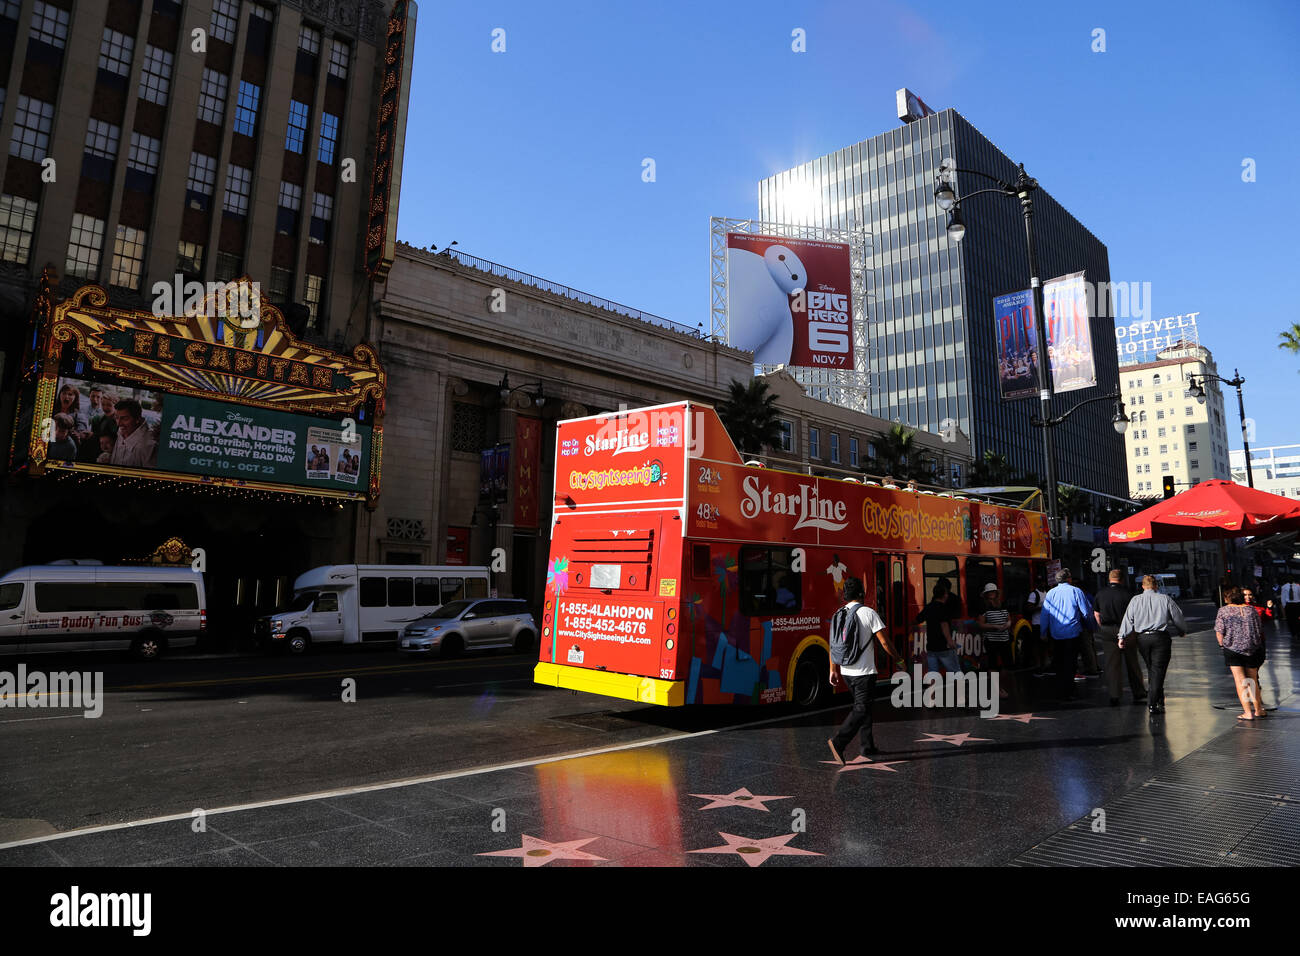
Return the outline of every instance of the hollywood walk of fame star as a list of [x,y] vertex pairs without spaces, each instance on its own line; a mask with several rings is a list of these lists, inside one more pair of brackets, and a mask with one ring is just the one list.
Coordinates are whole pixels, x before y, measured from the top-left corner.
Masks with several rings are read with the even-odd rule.
[[1042,717],[1036,716],[1030,712],[1025,714],[1002,714],[986,719],[995,720],[1015,720],[1027,724],[1033,720],[1051,720],[1056,718]]
[[[889,761],[875,762],[866,757],[859,755],[840,767],[839,772],[862,770],[866,769],[881,770],[897,773],[892,768],[893,764],[905,763],[909,761]],[[819,761],[824,764],[839,765],[834,761]]]
[[733,854],[741,856],[749,866],[755,867],[760,865],[772,856],[824,855],[822,854],[786,846],[797,834],[759,839],[752,839],[719,831],[719,835],[726,841],[725,845],[688,851],[692,853]]
[[595,861],[605,861],[605,859],[582,851],[579,848],[600,838],[596,837],[559,843],[553,843],[522,834],[522,847],[510,849],[476,854],[481,856],[522,857],[524,867],[542,866],[557,859],[565,859]]
[[963,733],[947,735],[924,732],[927,739],[919,739],[915,742],[945,742],[959,747],[966,742],[975,741],[987,741],[992,738],[977,738],[972,736],[968,733]]
[[692,796],[714,801],[697,809],[705,810],[723,807],[738,806],[769,812],[769,808],[764,805],[766,801],[791,799],[791,796],[761,796],[752,794],[747,788],[743,787],[727,795],[704,794],[689,794]]

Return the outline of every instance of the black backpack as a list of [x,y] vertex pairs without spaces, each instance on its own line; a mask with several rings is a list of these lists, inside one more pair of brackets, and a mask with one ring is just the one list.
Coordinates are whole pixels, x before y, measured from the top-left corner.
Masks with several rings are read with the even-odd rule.
[[853,667],[859,663],[868,649],[875,635],[869,635],[864,639],[857,612],[858,606],[845,605],[835,612],[831,620],[830,637],[830,650],[832,662],[840,665]]

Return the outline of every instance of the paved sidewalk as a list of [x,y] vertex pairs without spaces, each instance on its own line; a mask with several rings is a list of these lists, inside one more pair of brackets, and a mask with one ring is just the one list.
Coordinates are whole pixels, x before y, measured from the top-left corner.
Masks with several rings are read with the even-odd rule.
[[[1300,863],[1300,747],[1296,675],[1300,646],[1284,630],[1269,636],[1269,658],[1262,675],[1270,717],[1255,724],[1239,723],[1231,681],[1211,632],[1203,629],[1176,643],[1163,717],[1129,701],[1110,708],[1099,678],[1080,685],[1085,699],[1061,705],[1036,696],[1033,687],[992,720],[967,712],[892,709],[884,700],[876,706],[878,757],[834,766],[825,743],[846,708],[537,765],[453,775],[421,783],[208,814],[199,833],[189,818],[0,847],[0,866],[525,865],[716,866],[1094,864],[1140,865],[1199,864],[1247,865]],[[1093,830],[1097,810],[1105,810],[1105,832]]]

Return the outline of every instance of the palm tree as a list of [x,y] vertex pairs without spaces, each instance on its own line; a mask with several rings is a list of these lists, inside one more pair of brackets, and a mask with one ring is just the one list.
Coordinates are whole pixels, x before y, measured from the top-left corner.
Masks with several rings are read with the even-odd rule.
[[861,471],[908,481],[913,480],[923,483],[935,483],[934,463],[915,442],[916,431],[896,422],[886,432],[875,435],[871,442],[873,454],[864,456],[857,466]]
[[1013,470],[1006,456],[987,449],[981,458],[975,461],[968,472],[967,486],[972,487],[989,487],[1011,484],[1015,479]]
[[777,395],[770,393],[768,383],[758,378],[753,378],[746,384],[734,379],[730,384],[728,397],[718,404],[718,413],[727,432],[742,454],[760,454],[765,446],[772,447],[781,444],[782,430],[775,404]]
[[1072,525],[1076,520],[1081,521],[1086,520],[1089,514],[1091,503],[1087,494],[1079,488],[1059,483],[1057,491],[1057,508],[1059,516],[1064,520],[1065,524],[1067,544],[1072,541]]
[[1293,323],[1289,329],[1280,333],[1281,341],[1277,347],[1300,353],[1300,323]]

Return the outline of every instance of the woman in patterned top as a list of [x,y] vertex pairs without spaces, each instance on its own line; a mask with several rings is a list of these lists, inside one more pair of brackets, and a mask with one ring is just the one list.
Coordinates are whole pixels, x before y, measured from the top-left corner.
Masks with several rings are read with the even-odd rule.
[[1002,606],[998,584],[990,582],[982,589],[986,610],[977,618],[977,624],[984,637],[987,664],[990,670],[996,668],[999,673],[999,698],[1004,699],[1010,696],[1007,689],[1009,669],[1012,665],[1009,627],[1010,613]]
[[1233,587],[1227,592],[1225,605],[1219,609],[1215,623],[1216,638],[1223,649],[1225,661],[1234,677],[1243,712],[1237,719],[1248,720],[1266,716],[1260,697],[1258,670],[1265,658],[1265,646],[1258,615],[1254,609],[1244,603],[1243,588]]

